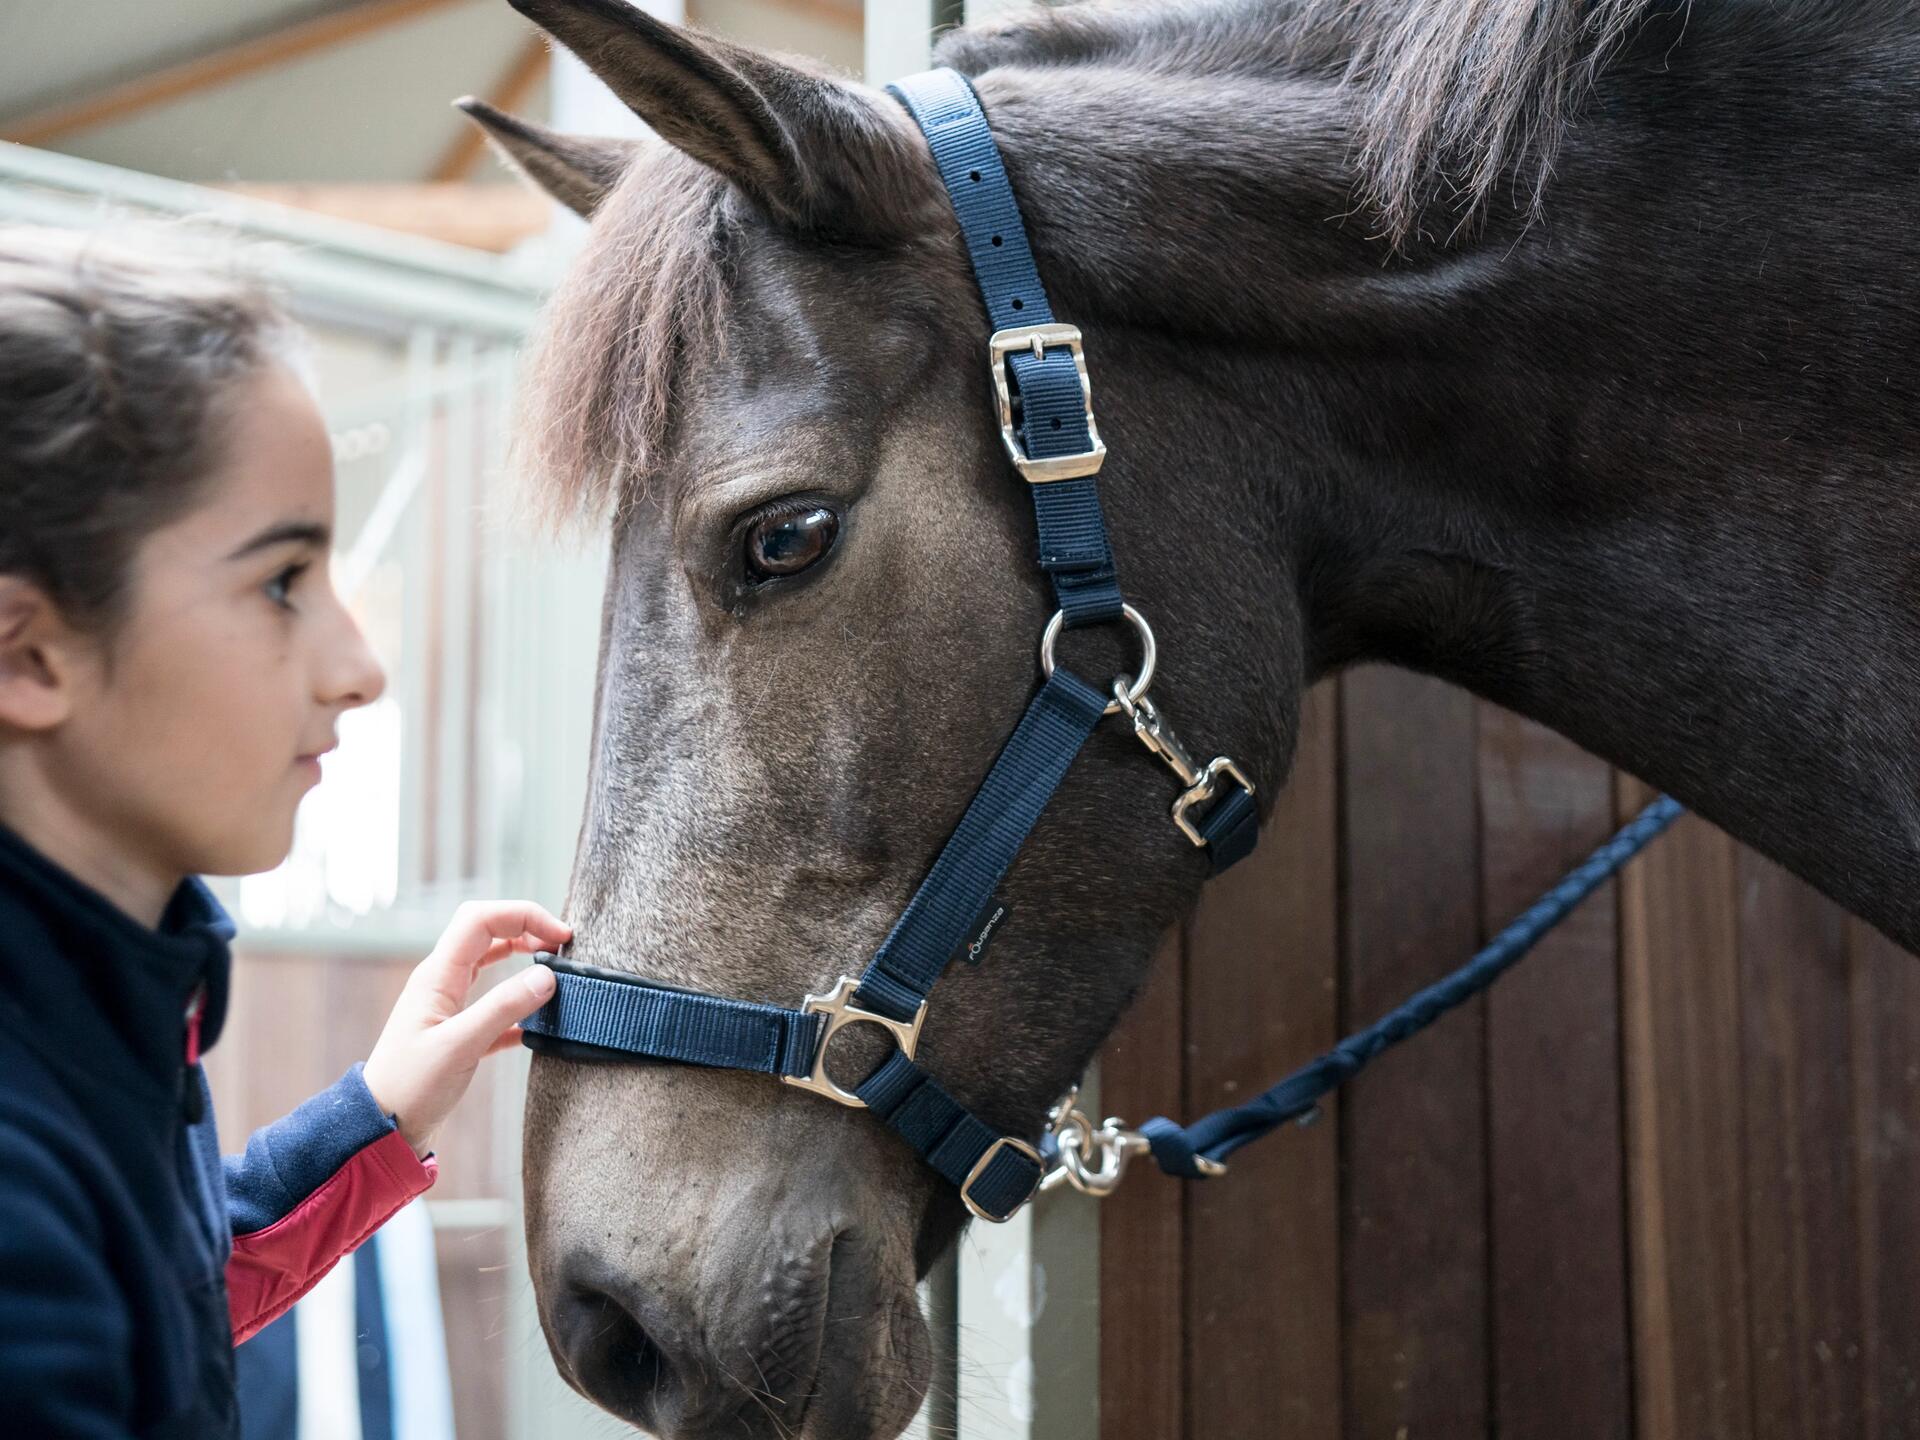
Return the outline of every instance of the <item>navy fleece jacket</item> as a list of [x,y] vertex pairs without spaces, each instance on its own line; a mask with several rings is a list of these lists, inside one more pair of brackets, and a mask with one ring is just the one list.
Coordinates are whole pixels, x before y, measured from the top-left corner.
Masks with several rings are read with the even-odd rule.
[[237,1434],[231,1346],[284,1310],[334,1263],[434,1178],[433,1163],[417,1161],[354,1070],[291,1115],[255,1133],[242,1156],[221,1161],[203,1070],[191,1062],[190,1010],[197,1011],[198,1049],[218,1039],[227,1007],[232,923],[202,883],[188,880],[173,897],[159,928],[151,931],[0,827],[0,1431],[48,1440],[220,1440]]

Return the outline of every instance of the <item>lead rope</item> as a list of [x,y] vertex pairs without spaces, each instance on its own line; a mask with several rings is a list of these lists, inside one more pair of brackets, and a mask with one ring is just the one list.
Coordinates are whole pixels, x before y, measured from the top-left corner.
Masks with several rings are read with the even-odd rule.
[[1148,1152],[1165,1173],[1186,1178],[1207,1178],[1225,1173],[1228,1155],[1291,1120],[1305,1126],[1318,1118],[1320,1100],[1359,1073],[1370,1061],[1489,987],[1582,902],[1676,820],[1684,808],[1670,797],[1659,797],[1525,911],[1461,968],[1417,994],[1368,1028],[1359,1031],[1248,1102],[1214,1112],[1186,1127],[1159,1116],[1132,1130],[1113,1117],[1097,1127],[1078,1108],[1077,1087],[1054,1108],[1042,1152],[1052,1164],[1040,1188],[1049,1191],[1063,1184],[1098,1197],[1113,1192],[1133,1157]]

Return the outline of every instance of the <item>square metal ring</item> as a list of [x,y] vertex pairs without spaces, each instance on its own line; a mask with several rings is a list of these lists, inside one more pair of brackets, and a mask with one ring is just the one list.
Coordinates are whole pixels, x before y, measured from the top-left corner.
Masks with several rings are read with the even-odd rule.
[[1255,794],[1255,786],[1236,763],[1222,755],[1213,759],[1200,774],[1195,784],[1180,795],[1173,804],[1171,817],[1176,825],[1196,847],[1204,848],[1206,840],[1187,815],[1189,809],[1212,798],[1223,775],[1235,782],[1250,795]]
[[826,1073],[827,1056],[833,1036],[848,1025],[859,1023],[874,1024],[889,1032],[902,1054],[912,1060],[928,1004],[923,1000],[911,1021],[904,1022],[851,1004],[851,997],[861,982],[853,977],[843,975],[829,992],[805,997],[800,1010],[826,1017],[826,1025],[815,1050],[809,1074],[804,1076],[781,1075],[782,1082],[817,1093],[852,1108],[869,1108],[860,1096],[837,1085]]
[[1044,1173],[1045,1165],[1037,1150],[1025,1142],[1010,1136],[1001,1136],[995,1140],[975,1163],[960,1187],[960,1197],[973,1215],[991,1223],[1006,1223],[1032,1198],[1032,1193],[1011,1211],[1004,1215],[995,1215],[985,1210],[972,1199],[971,1188],[1002,1149],[1010,1148],[1028,1157],[1040,1173]]

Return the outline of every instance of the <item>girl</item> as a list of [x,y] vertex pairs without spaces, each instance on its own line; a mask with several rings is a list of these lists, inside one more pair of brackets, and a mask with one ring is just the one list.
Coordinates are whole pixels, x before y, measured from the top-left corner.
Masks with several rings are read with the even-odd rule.
[[0,231],[0,1430],[38,1437],[218,1437],[235,1435],[231,1347],[283,1311],[402,1205],[433,1183],[432,1137],[486,1055],[517,1042],[517,1022],[552,994],[552,972],[536,965],[463,1007],[479,968],[513,953],[558,948],[569,928],[533,904],[467,905],[414,973],[368,1060],[222,1162],[199,1057],[219,1037],[226,1006],[232,924],[195,874],[267,870],[288,854],[297,802],[316,782],[342,713],[378,697],[384,676],[327,578],[334,500],[329,440],[310,394],[289,364],[296,354],[291,326],[254,285],[57,232]]

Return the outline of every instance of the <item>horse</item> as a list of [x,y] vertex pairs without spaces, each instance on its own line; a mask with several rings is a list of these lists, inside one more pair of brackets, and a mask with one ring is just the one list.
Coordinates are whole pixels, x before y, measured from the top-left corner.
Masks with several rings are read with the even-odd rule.
[[[1674,796],[1910,948],[1920,946],[1920,664],[1920,487],[1914,475],[1920,272],[1920,14],[1884,0],[1656,5],[1644,0],[1169,0],[1047,9],[943,36],[936,58],[968,76],[992,124],[1058,314],[1081,327],[1108,462],[1099,475],[1127,594],[1159,632],[1161,695],[1183,730],[1238,758],[1267,803],[1286,780],[1306,687],[1362,660],[1426,671],[1550,727]],[[986,325],[949,202],[918,129],[883,92],[653,18],[616,0],[512,0],[658,132],[649,143],[561,135],[471,101],[465,108],[531,178],[592,222],[533,352],[519,455],[557,516],[610,528],[588,795],[570,884],[576,960],[688,988],[787,1006],[874,952],[1031,692],[1044,594],[1025,489],[1009,471],[983,383]],[[537,1055],[525,1113],[526,1232],[542,1324],[563,1376],[613,1414],[664,1435],[891,1437],[909,1423],[931,1371],[915,1286],[967,1221],[958,1197],[875,1120],[753,1075],[660,1064],[601,1066]],[[992,951],[941,979],[919,1057],[953,1094],[1003,1133],[1033,1136],[1144,983],[1156,938],[1194,904],[1207,865],[1167,822],[1165,777],[1111,724],[1097,731],[1007,878]],[[1129,636],[1114,627],[1071,631],[1061,643],[1079,674],[1130,674]],[[851,1086],[888,1051],[851,1030],[828,1063]]]

